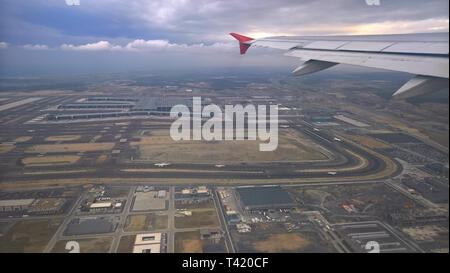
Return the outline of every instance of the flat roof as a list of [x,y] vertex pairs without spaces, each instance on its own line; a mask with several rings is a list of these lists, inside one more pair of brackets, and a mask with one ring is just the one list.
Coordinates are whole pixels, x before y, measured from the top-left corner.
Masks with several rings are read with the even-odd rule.
[[112,205],[112,203],[110,202],[102,202],[100,203],[94,203],[90,205],[90,208],[102,208],[111,207]]
[[159,108],[170,108],[176,105],[183,104],[181,105],[185,105],[188,107],[192,107],[192,100],[191,98],[183,97],[167,96],[164,96],[160,97],[144,97],[140,99],[139,100],[132,109],[142,109],[155,110]]
[[31,205],[31,203],[36,199],[13,199],[9,200],[0,200],[0,207],[7,206],[24,206]]
[[276,207],[294,205],[294,201],[288,193],[288,192],[279,186],[272,186],[268,187],[246,187],[236,188],[236,192],[237,192],[242,202],[245,207],[256,207],[260,208],[269,207]]
[[158,244],[161,242],[161,233],[147,233],[143,234],[137,234],[136,237],[135,241],[135,245]]
[[66,231],[65,229],[64,235],[80,235],[87,234],[108,233],[114,231],[114,224],[107,219],[94,219],[88,218],[86,219],[75,219],[70,222],[67,226]]
[[158,244],[140,245],[135,245],[133,248],[133,253],[160,253],[160,245],[158,242]]

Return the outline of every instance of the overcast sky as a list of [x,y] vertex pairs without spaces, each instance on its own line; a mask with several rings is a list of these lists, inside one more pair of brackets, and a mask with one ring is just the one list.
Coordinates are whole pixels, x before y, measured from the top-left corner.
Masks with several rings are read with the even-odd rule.
[[222,1],[190,0],[79,0],[80,6],[70,6],[66,3],[74,0],[0,0],[0,71],[2,75],[44,71],[50,72],[65,69],[70,73],[95,72],[112,72],[147,69],[207,66],[278,65],[292,65],[296,60],[289,60],[280,53],[265,49],[251,49],[248,56],[239,56],[237,45],[227,33],[236,32],[256,38],[283,35],[322,35],[449,32],[448,0],[380,0],[380,5],[369,5],[365,2],[378,2],[373,0],[325,0],[321,1],[303,0],[226,0]]

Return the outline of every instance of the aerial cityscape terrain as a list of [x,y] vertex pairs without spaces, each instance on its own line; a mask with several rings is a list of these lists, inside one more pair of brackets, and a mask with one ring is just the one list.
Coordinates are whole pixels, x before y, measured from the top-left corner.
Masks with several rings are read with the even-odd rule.
[[[157,75],[110,75],[89,79],[90,83],[83,91],[70,91],[59,83],[47,82],[54,87],[43,88],[32,79],[21,79],[22,85],[13,92],[7,91],[15,80],[3,80],[1,97],[0,164],[0,252],[70,252],[66,242],[77,241],[81,252],[161,252],[165,253],[312,252],[367,252],[366,243],[374,240],[379,243],[381,252],[448,252],[448,103],[441,103],[440,93],[412,101],[394,101],[383,96],[384,89],[391,90],[404,77],[400,73],[390,81],[379,82],[385,73],[335,77],[339,72],[332,71],[299,79],[291,78],[282,71],[249,70],[236,72],[213,71],[179,75],[176,79]],[[227,104],[279,104],[279,148],[272,152],[260,152],[253,140],[235,140],[226,142],[190,141],[176,142],[169,137],[170,107],[195,95],[220,106]]]
[[[449,252],[449,0],[245,0],[0,0],[0,257],[10,264],[57,270],[86,271],[88,263],[103,271],[124,266],[159,272],[286,272],[329,267],[331,271],[355,269],[384,271],[398,266],[401,273],[416,265],[440,267],[438,261],[423,261],[425,257],[444,260]],[[378,256],[392,261],[378,262]],[[92,263],[73,259],[93,259]]]

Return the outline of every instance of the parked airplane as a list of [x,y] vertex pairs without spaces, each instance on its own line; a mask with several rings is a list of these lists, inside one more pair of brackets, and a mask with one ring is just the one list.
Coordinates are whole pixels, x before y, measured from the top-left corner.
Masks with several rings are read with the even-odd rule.
[[156,163],[153,165],[160,167],[164,167],[169,166],[172,164],[169,162],[166,162],[162,163]]
[[417,75],[392,94],[397,98],[408,98],[433,92],[448,87],[449,71],[449,33],[405,34],[380,35],[338,36],[305,36],[301,37],[293,36],[274,37],[255,39],[234,33],[229,33],[239,41],[240,53],[244,54],[250,46],[269,47],[288,51],[284,55],[301,58],[305,62],[291,72],[295,76],[313,73],[336,65],[340,63],[354,65],[405,72]]

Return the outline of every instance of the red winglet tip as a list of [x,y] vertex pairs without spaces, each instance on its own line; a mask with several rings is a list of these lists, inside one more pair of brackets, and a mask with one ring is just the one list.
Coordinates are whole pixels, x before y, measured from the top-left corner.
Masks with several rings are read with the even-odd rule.
[[245,42],[250,40],[254,40],[255,39],[245,36],[235,33],[230,33],[230,35],[237,39],[240,42]]
[[252,38],[248,37],[235,33],[230,33],[231,37],[232,36],[239,41],[240,49],[240,54],[245,54],[247,50],[250,46],[249,44],[245,44],[243,43],[251,40],[255,40]]

